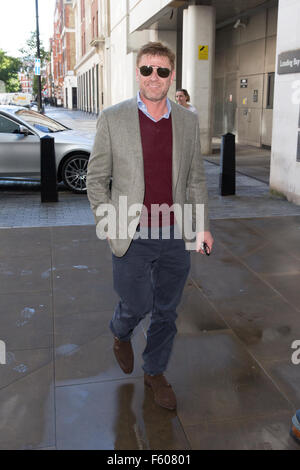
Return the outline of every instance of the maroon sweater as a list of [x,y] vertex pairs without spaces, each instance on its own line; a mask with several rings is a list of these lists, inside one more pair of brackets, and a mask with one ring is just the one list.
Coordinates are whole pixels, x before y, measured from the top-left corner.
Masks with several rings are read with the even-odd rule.
[[[148,224],[151,225],[151,204],[166,204],[170,207],[173,203],[172,192],[172,119],[170,114],[169,120],[164,118],[157,122],[153,121],[149,118],[139,109],[139,116],[142,146],[143,151],[144,167],[145,190],[144,203],[148,211]],[[167,212],[165,222],[160,213],[159,220],[159,226],[163,225],[174,224],[174,213],[171,211],[170,218]],[[156,214],[152,211],[152,225],[154,225],[153,218]],[[147,223],[142,216],[141,225]]]

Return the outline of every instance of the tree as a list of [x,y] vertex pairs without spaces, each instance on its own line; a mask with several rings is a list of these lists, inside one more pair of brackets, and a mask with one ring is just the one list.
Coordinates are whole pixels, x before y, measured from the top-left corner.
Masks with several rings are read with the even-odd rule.
[[3,81],[5,83],[6,91],[9,92],[16,92],[20,91],[20,83],[18,77],[18,71],[20,70],[21,64],[20,60],[16,58],[7,55],[6,52],[0,49],[0,81]]
[[[33,90],[33,94],[36,95],[37,95],[38,91],[38,76],[36,75],[34,75],[32,88]],[[46,79],[43,77],[41,77],[41,89],[43,90],[44,87],[46,83]]]
[[[32,71],[34,68],[34,61],[37,56],[37,48],[36,41],[37,37],[36,35],[36,31],[32,31],[29,38],[26,42],[26,47],[19,50],[21,54],[21,58],[24,70],[28,72]],[[40,49],[41,69],[44,66],[45,62],[49,60],[50,55],[43,46],[42,42],[40,42]]]
[[[37,38],[36,31],[32,31],[29,38],[26,42],[26,47],[19,50],[21,54],[22,66],[25,72],[29,74],[33,74],[35,62],[35,58],[37,57],[37,45],[36,40]],[[50,53],[45,50],[41,41],[40,42],[40,50],[41,68],[42,70],[45,64],[50,58]],[[38,90],[38,76],[34,75],[33,78],[33,94],[37,96]],[[45,84],[46,79],[42,77],[41,81],[42,89]]]

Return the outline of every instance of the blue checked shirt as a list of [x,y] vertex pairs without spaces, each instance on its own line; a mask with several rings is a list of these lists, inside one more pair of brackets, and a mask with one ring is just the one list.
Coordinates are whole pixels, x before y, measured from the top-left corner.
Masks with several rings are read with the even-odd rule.
[[[137,97],[137,101],[138,107],[146,116],[152,120],[152,121],[157,122],[148,112],[146,104],[142,101],[140,96],[140,92],[138,90]],[[167,112],[158,120],[165,118],[165,119],[169,119],[171,111],[171,105],[169,100],[167,97]]]

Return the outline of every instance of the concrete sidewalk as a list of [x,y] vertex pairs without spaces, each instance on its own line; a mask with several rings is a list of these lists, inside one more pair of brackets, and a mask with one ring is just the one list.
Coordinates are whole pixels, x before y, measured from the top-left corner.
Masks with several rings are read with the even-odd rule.
[[0,230],[1,259],[0,264],[0,339],[6,342],[7,365],[0,365],[0,449],[50,448],[64,449],[300,449],[289,435],[291,417],[300,403],[300,366],[292,363],[292,343],[300,338],[300,247],[299,243],[300,216],[215,220],[211,223],[216,242],[213,255],[206,257],[193,254],[191,272],[178,313],[178,334],[167,375],[177,393],[178,413],[165,411],[154,404],[151,393],[144,389],[141,356],[144,347],[148,318],[134,334],[135,368],[132,376],[124,376],[114,359],[108,323],[117,299],[112,287],[111,256],[107,243],[97,240],[93,226],[45,227]]

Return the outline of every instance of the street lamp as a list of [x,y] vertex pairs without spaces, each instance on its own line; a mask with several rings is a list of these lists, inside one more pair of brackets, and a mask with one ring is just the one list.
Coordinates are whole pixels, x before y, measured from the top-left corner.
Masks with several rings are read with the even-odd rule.
[[[36,32],[37,52],[37,58],[40,59],[40,49],[39,30],[39,25],[38,6],[38,0],[35,0],[36,16]],[[39,69],[39,74],[37,74],[38,78],[38,111],[41,112],[42,110],[41,88],[41,78],[40,71]]]

